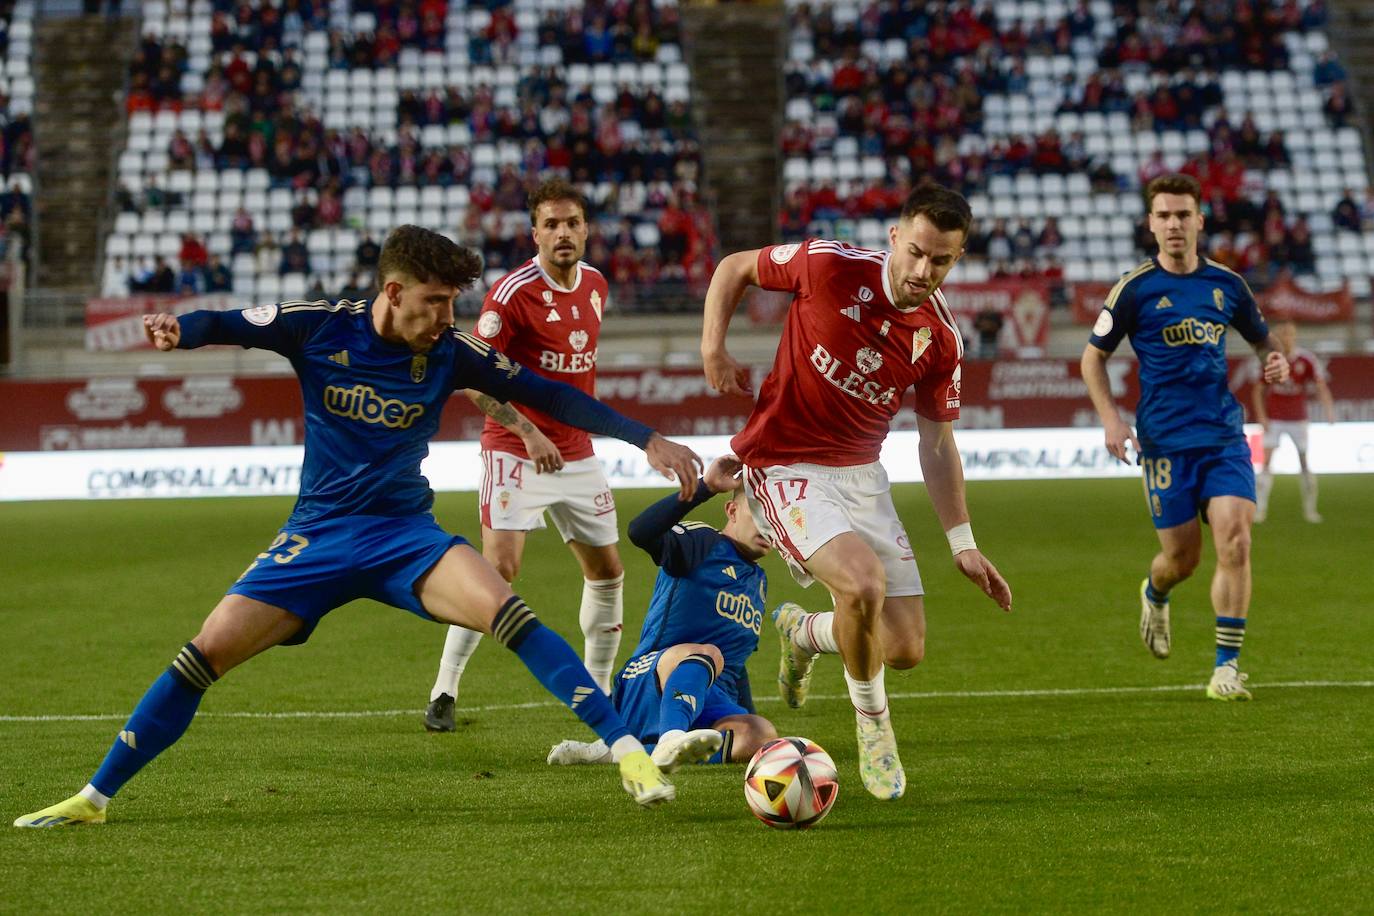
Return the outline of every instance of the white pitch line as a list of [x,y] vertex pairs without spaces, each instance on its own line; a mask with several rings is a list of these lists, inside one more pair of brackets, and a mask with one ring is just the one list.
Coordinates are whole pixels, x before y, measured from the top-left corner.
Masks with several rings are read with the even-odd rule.
[[[1054,688],[1015,690],[898,692],[887,694],[890,700],[965,698],[1020,698],[1136,694],[1202,691],[1204,685],[1196,684],[1090,688]],[[406,709],[341,711],[226,712],[206,712],[197,714],[197,718],[255,719],[355,719],[397,717],[422,714],[422,708]],[[22,723],[102,721],[122,721],[128,718],[127,714],[47,715],[0,715],[0,722]],[[1374,681],[1345,681],[1311,680],[1249,685],[1257,689],[1374,688]],[[550,701],[459,707],[461,713],[479,713],[555,707],[561,705]],[[825,701],[848,700],[848,695],[814,695],[808,701]],[[755,698],[756,703],[780,703],[780,698],[768,696]]]

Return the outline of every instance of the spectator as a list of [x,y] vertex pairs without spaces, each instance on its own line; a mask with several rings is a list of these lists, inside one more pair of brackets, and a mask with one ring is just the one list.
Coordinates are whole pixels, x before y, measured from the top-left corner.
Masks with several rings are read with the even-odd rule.
[[1353,197],[1353,193],[1350,189],[1346,189],[1342,198],[1337,204],[1332,214],[1332,223],[1339,229],[1358,233],[1362,231],[1362,219],[1359,207]]
[[231,273],[217,255],[211,255],[205,273],[205,291],[211,293],[231,292],[233,286]]
[[282,257],[281,252],[271,232],[263,232],[255,248],[256,273],[260,275],[277,274],[281,265]]
[[997,359],[999,346],[999,339],[1004,323],[1004,319],[1000,310],[993,308],[986,308],[975,315],[974,328],[978,338],[977,359]]
[[187,233],[182,236],[179,254],[179,260],[183,266],[188,267],[194,270],[205,267],[208,262],[209,254],[205,245],[197,236],[191,233]]
[[280,274],[297,273],[307,274],[311,273],[310,259],[307,247],[301,237],[299,230],[293,229],[288,239],[287,244],[282,247],[279,270]]
[[1297,274],[1311,274],[1315,272],[1316,266],[1316,259],[1309,225],[1305,217],[1299,217],[1290,229],[1286,240],[1288,259]]
[[370,233],[365,233],[355,251],[355,261],[358,271],[368,272],[375,271],[380,255],[381,248]]
[[230,228],[231,254],[252,254],[256,248],[257,236],[252,218],[246,209],[240,207],[235,214]]
[[1313,80],[1316,86],[1324,88],[1347,79],[1347,71],[1337,59],[1333,51],[1328,49],[1322,53],[1313,70]]
[[147,281],[147,291],[154,293],[172,293],[176,287],[177,277],[174,271],[162,256],[158,255],[155,260],[152,272]]
[[189,296],[199,295],[203,290],[203,279],[201,271],[191,264],[180,262],[175,281],[175,291],[178,295]]
[[1334,128],[1340,128],[1348,126],[1353,113],[1353,106],[1347,94],[1346,84],[1342,81],[1331,85],[1327,98],[1323,106],[1323,110],[1329,125]]

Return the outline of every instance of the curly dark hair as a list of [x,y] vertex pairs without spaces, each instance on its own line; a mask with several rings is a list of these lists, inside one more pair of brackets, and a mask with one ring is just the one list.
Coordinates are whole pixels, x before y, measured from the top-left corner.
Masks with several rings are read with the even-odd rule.
[[1202,191],[1200,182],[1194,177],[1184,174],[1165,174],[1157,177],[1150,181],[1146,187],[1144,194],[1147,211],[1152,210],[1153,198],[1159,194],[1174,194],[1191,196],[1200,207],[1201,203]]
[[565,201],[573,202],[581,209],[584,223],[589,217],[589,203],[586,197],[567,181],[555,178],[544,181],[531,192],[528,198],[528,208],[532,227],[537,225],[537,211],[540,205],[550,202]]
[[402,275],[421,283],[434,281],[461,289],[471,287],[481,275],[483,267],[482,258],[478,253],[458,245],[446,237],[434,231],[416,225],[401,225],[391,231],[383,244],[378,263],[378,289],[383,288],[389,276]]
[[901,220],[906,221],[918,215],[924,216],[938,229],[943,232],[959,230],[967,236],[972,220],[971,207],[961,193],[929,181],[912,190],[906,200],[901,212]]

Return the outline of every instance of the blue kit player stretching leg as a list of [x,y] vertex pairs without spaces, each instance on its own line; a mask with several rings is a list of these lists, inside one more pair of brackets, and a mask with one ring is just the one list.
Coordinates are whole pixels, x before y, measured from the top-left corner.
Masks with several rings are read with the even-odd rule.
[[327,612],[358,598],[372,598],[423,617],[487,632],[520,657],[537,679],[605,741],[620,765],[623,787],[643,806],[673,799],[675,793],[565,641],[544,625],[466,539],[443,531],[431,513],[433,494],[419,469],[446,402],[455,389],[473,388],[497,398],[531,404],[568,424],[642,446],[655,469],[677,476],[686,501],[701,464],[694,454],[567,385],[541,379],[487,344],[454,328],[453,299],[480,275],[480,258],[435,232],[402,225],[387,238],[378,265],[380,295],[373,301],[293,301],[236,311],[144,316],[146,334],[159,350],[229,344],[273,350],[289,358],[300,381],[305,407],[305,455],[299,498],[286,524],[210,613],[201,629],[146,692],[88,785],[66,801],[15,820],[15,826],[43,827],[105,822],[107,803],[139,770],[182,737],[207,689],[231,669],[272,646],[304,643]]
[[[1216,615],[1216,655],[1206,696],[1220,700],[1250,700],[1238,662],[1251,600],[1250,533],[1255,510],[1256,485],[1250,451],[1242,431],[1242,408],[1227,387],[1226,328],[1234,327],[1259,355],[1266,384],[1285,380],[1289,367],[1244,278],[1223,265],[1200,257],[1196,245],[1203,225],[1200,184],[1188,175],[1165,175],[1152,181],[1145,191],[1150,223],[1160,254],[1123,277],[1110,293],[1081,360],[1082,375],[1105,430],[1105,445],[1114,457],[1126,462],[1128,441],[1140,457],[1149,509],[1161,546],[1141,587],[1140,635],[1153,656],[1163,659],[1171,653],[1168,592],[1191,575],[1199,563],[1202,539],[1199,515],[1211,526],[1217,557],[1210,598]],[[1105,364],[1123,337],[1129,337],[1138,361],[1141,395],[1137,410],[1138,440],[1121,416],[1112,397]]]
[[[653,749],[653,762],[669,773],[685,763],[744,761],[777,733],[769,721],[752,713],[745,663],[758,644],[766,597],[766,575],[756,562],[770,550],[770,542],[761,534],[744,500],[743,485],[734,478],[743,467],[733,455],[716,459],[707,470],[690,502],[670,496],[652,505],[631,522],[628,533],[633,543],[648,553],[660,568],[638,645],[614,681],[612,701],[633,733]],[[554,747],[547,758],[550,765],[610,762],[611,750],[602,742],[565,741]],[[703,522],[682,522],[688,511],[719,493],[733,493],[725,506],[727,522],[720,531]]]

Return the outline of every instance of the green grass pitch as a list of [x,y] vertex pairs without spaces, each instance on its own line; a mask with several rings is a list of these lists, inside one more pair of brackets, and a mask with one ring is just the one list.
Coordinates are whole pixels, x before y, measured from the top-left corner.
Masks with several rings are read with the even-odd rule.
[[[821,660],[809,707],[790,712],[773,695],[777,643],[768,623],[750,671],[762,714],[829,749],[840,767],[841,795],[828,820],[805,834],[769,831],[746,812],[739,766],[682,772],[675,805],[641,812],[620,791],[613,768],[547,768],[543,756],[557,739],[585,736],[572,714],[552,703],[512,656],[488,640],[465,677],[457,735],[427,735],[420,720],[444,634],[404,613],[363,601],[335,612],[306,647],[270,650],[214,686],[186,738],[125,788],[103,828],[0,832],[0,911],[580,913],[1126,911],[1368,912],[1374,899],[1374,659],[1371,605],[1374,486],[1367,476],[1322,479],[1323,526],[1300,521],[1295,480],[1279,480],[1269,522],[1255,530],[1253,622],[1242,658],[1257,699],[1248,705],[1204,700],[1214,641],[1206,588],[1213,562],[1209,546],[1199,575],[1174,592],[1174,658],[1159,663],[1138,643],[1136,591],[1155,543],[1135,480],[971,484],[970,499],[978,541],[1014,586],[1015,612],[1005,616],[958,576],[921,488],[897,488],[928,589],[928,658],[917,670],[887,674],[909,787],[905,800],[886,804],[866,796],[857,778],[852,719],[836,659]],[[0,507],[0,810],[9,819],[64,798],[87,780],[131,707],[288,513],[287,499],[10,504]],[[542,618],[580,645],[575,612],[581,584],[572,558],[547,531],[532,538],[518,588]],[[626,654],[632,648],[652,581],[652,565],[627,542]],[[442,496],[437,514],[450,529],[475,534],[475,497]],[[772,557],[770,607],[787,598],[819,608],[823,593],[799,590]],[[622,527],[656,492],[620,493]],[[719,502],[697,514],[719,520]]]

